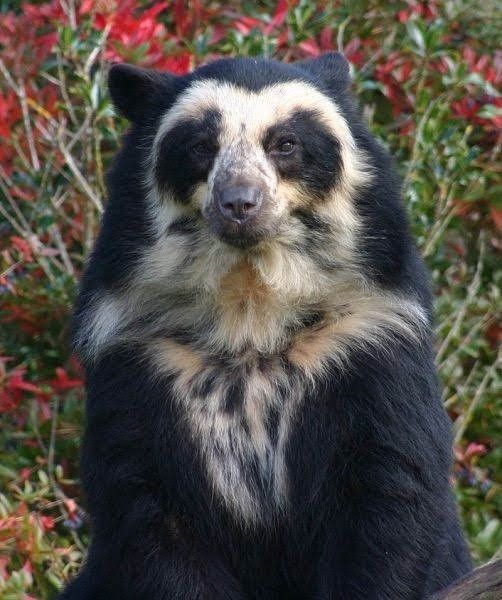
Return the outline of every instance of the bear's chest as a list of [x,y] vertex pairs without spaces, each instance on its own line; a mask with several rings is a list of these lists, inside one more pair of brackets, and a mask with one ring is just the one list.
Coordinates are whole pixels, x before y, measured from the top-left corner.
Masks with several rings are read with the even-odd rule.
[[294,390],[284,378],[265,373],[256,365],[247,364],[229,369],[208,368],[204,376],[202,386],[195,383],[184,396],[178,396],[187,419],[187,423],[209,484],[216,495],[220,497],[226,506],[238,519],[250,522],[262,520],[266,516],[284,508],[288,500],[288,479],[287,456],[289,439],[298,403],[298,389]]
[[228,510],[239,520],[250,523],[259,521],[284,508],[288,500],[288,474],[287,461],[288,445],[295,417],[302,396],[298,379],[287,372],[279,359],[264,360],[254,356],[226,361],[210,360],[175,342],[164,340],[155,355],[158,363],[168,364],[175,398],[213,496],[220,498]]

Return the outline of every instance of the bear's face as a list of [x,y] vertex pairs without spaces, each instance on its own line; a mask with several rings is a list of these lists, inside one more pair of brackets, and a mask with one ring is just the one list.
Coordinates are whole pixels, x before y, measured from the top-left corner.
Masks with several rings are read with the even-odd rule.
[[[240,247],[248,247],[276,235],[284,228],[293,225],[299,214],[312,212],[326,204],[341,202],[333,196],[345,186],[357,184],[349,167],[357,162],[349,129],[332,102],[309,84],[299,81],[273,84],[258,91],[250,91],[229,83],[204,79],[195,82],[178,98],[174,105],[162,118],[153,146],[152,173],[156,190],[164,201],[182,204],[195,213],[200,213],[210,232],[228,244]],[[343,206],[338,216],[345,226],[353,227],[354,215],[350,206]],[[335,218],[337,206],[332,209]]]
[[[112,68],[110,86],[115,105],[141,128],[155,120],[153,140],[143,166],[153,206],[153,216],[166,231],[174,219],[195,219],[198,229],[205,229],[215,239],[233,248],[248,249],[267,241],[281,238],[302,243],[306,226],[319,225],[318,229],[333,230],[341,248],[353,247],[358,221],[352,199],[355,189],[368,179],[369,170],[364,157],[356,145],[347,122],[328,91],[316,84],[324,73],[312,79],[312,65],[299,67],[248,60],[215,62],[182,79],[121,65]],[[343,92],[348,82],[347,66],[342,56],[331,55],[312,64],[318,69],[327,69],[333,85]]]

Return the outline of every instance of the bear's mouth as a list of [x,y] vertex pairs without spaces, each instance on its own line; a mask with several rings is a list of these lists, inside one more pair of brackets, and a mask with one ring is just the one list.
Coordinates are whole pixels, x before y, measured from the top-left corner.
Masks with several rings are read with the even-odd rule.
[[241,249],[248,249],[257,246],[262,242],[271,238],[276,230],[263,228],[262,226],[245,223],[230,223],[223,227],[216,225],[211,225],[210,228],[215,235],[223,242],[233,247]]

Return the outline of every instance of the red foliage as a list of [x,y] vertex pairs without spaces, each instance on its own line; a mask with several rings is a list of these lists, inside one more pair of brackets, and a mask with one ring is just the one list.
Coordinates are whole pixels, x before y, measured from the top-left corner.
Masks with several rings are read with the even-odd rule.
[[49,531],[53,530],[55,526],[55,522],[54,518],[50,516],[45,516],[43,515],[39,517],[40,522],[44,531]]
[[[480,95],[471,84],[472,94],[452,103],[451,108],[453,115],[481,127],[490,138],[500,138],[502,130],[502,97],[485,93]],[[502,52],[497,52],[493,58],[486,55],[478,56],[470,44],[466,44],[462,50],[462,56],[470,72],[478,75],[485,81],[495,87],[502,85]]]
[[468,67],[470,72],[480,74],[484,80],[496,86],[500,85],[502,82],[502,51],[497,51],[493,59],[493,61],[488,55],[478,56],[470,45],[466,44],[462,50],[462,55]]
[[411,18],[416,17],[420,17],[426,21],[430,21],[434,19],[438,16],[438,8],[436,0],[424,0],[420,1],[414,0],[407,0],[408,8],[400,10],[396,13],[396,17],[399,22],[403,23],[407,22]]
[[6,12],[0,15],[0,45],[2,49],[2,60],[13,74],[26,80],[38,72],[40,65],[46,58],[52,50],[58,38],[54,23],[66,21],[66,17],[61,4],[58,0],[53,0],[49,2],[37,4],[22,3],[20,15],[13,12]]
[[283,25],[286,19],[288,12],[297,2],[289,2],[286,0],[278,0],[277,4],[276,9],[269,24],[265,29],[265,33],[269,34],[276,28],[278,28]]
[[393,114],[397,115],[402,112],[411,110],[413,106],[413,99],[406,94],[403,84],[409,80],[410,75],[414,69],[414,65],[412,61],[402,55],[398,52],[393,52],[383,61],[376,66],[375,71],[375,78],[383,84],[385,94],[391,103]]
[[0,94],[0,136],[2,137],[9,138],[11,134],[11,124],[17,122],[21,117],[21,109],[17,98],[13,90],[7,90],[4,94]]
[[500,322],[495,322],[488,326],[485,332],[485,337],[489,342],[491,346],[495,349],[499,348],[502,344],[502,322],[498,321]]
[[[104,56],[112,62],[133,59],[134,55],[139,47],[143,46],[141,61],[143,65],[155,68],[167,70],[180,74],[186,73],[190,69],[191,63],[191,55],[183,50],[167,54],[164,50],[164,44],[167,39],[175,43],[180,40],[175,36],[168,36],[165,25],[159,21],[159,16],[165,11],[169,4],[165,2],[154,3],[152,7],[143,11],[137,11],[137,0],[120,0],[112,2],[86,0],[82,4],[80,10],[80,16],[92,12],[94,27],[98,30],[107,31],[108,46]],[[194,2],[194,8],[189,10],[185,7],[185,2],[176,0],[173,9],[177,35],[180,39],[200,21],[202,14],[202,9],[199,2]]]
[[68,374],[66,370],[60,367],[56,368],[56,377],[49,381],[41,382],[37,385],[26,379],[26,369],[21,367],[16,367],[9,372],[4,374],[3,381],[0,378],[0,413],[12,412],[19,407],[26,394],[34,396],[38,403],[39,413],[42,422],[50,418],[51,414],[50,407],[48,401],[54,393],[60,394],[72,389],[83,387],[83,380],[79,378],[71,378]]
[[24,377],[26,373],[26,369],[19,367],[14,369],[7,375],[0,392],[0,413],[11,411],[17,408],[24,397],[24,393],[34,394],[40,403],[47,399],[48,394],[39,387],[31,382],[27,381]]
[[475,458],[486,454],[487,450],[486,445],[474,442],[470,442],[464,450],[457,448],[455,450],[455,457],[458,463],[462,464],[463,466],[470,467]]
[[10,240],[14,248],[21,252],[23,260],[26,262],[31,262],[33,259],[33,252],[32,248],[26,239],[22,238],[18,236],[11,236]]
[[344,53],[346,57],[351,63],[357,67],[362,66],[366,59],[366,53],[364,47],[364,45],[368,46],[368,39],[364,43],[359,37],[355,37],[346,45],[344,49]]
[[480,111],[487,106],[492,106],[502,110],[502,97],[497,97],[486,95],[483,96],[473,97],[468,96],[452,103],[451,107],[453,114],[474,124],[479,125],[487,132],[491,132],[500,134],[502,127],[502,112],[489,117],[480,116]]
[[[260,31],[265,35],[269,36],[276,30],[281,28],[285,23],[288,12],[291,9],[298,3],[297,0],[278,0],[274,13],[268,23],[258,18],[243,15],[233,22],[233,27],[243,35],[248,35],[254,30]],[[286,28],[278,36],[278,46],[284,45],[287,41],[288,32]]]
[[59,391],[64,391],[70,389],[81,387],[83,384],[83,379],[71,379],[63,368],[59,367],[56,370],[56,378],[50,382],[53,389]]

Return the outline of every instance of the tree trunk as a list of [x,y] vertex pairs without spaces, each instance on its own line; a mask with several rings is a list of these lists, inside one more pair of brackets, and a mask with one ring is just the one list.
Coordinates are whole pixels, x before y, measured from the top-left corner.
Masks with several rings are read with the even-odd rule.
[[431,600],[502,600],[502,560],[489,563],[478,568],[463,578],[441,591],[432,596]]

